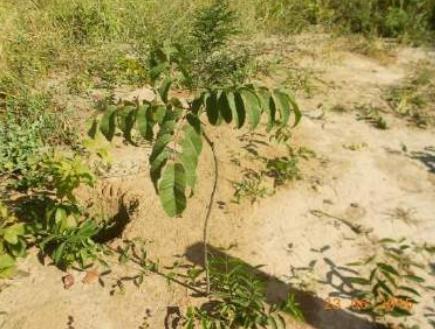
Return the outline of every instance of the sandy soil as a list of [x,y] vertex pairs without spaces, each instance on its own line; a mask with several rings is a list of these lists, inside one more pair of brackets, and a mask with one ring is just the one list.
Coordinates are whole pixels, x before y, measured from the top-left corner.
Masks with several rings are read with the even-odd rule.
[[[338,103],[348,107],[361,102],[379,104],[385,87],[399,82],[414,63],[421,59],[434,60],[435,54],[419,49],[401,49],[388,64],[380,64],[377,60],[352,53],[327,43],[310,42],[302,38],[293,45],[293,58],[299,58],[302,65],[317,71],[322,80],[317,95],[311,98],[298,97],[305,115],[303,122],[294,132],[291,146],[310,148],[317,157],[300,162],[304,178],[279,189],[276,193],[251,205],[248,201],[238,205],[231,202],[233,191],[232,182],[241,179],[242,167],[252,163],[252,155],[238,147],[246,144],[240,133],[224,127],[212,136],[216,139],[221,169],[217,199],[222,203],[214,205],[210,229],[210,245],[216,248],[230,248],[225,252],[252,265],[265,264],[261,271],[270,276],[269,299],[274,300],[292,290],[298,295],[308,324],[292,324],[292,328],[316,328],[323,329],[372,328],[367,320],[344,310],[325,311],[325,299],[335,291],[334,282],[320,283],[331,269],[328,259],[341,265],[371,254],[375,246],[374,239],[404,237],[419,242],[435,242],[435,156],[427,147],[434,146],[435,128],[419,129],[390,114],[384,114],[390,129],[380,131],[363,121],[357,121],[355,112],[335,113],[327,110]],[[111,274],[104,278],[106,285],[82,283],[85,272],[71,271],[76,283],[69,289],[64,289],[61,277],[66,275],[54,267],[41,265],[34,254],[20,263],[21,275],[12,280],[3,282],[0,289],[0,329],[66,328],[71,329],[165,328],[165,318],[170,307],[180,307],[183,311],[186,306],[197,302],[189,289],[175,283],[168,284],[166,278],[150,273],[139,288],[126,281],[123,291],[112,288],[118,278],[135,275],[137,269],[131,264],[120,266],[113,261]],[[186,263],[196,262],[202,234],[202,220],[211,188],[212,175],[211,154],[207,148],[201,158],[199,186],[182,218],[167,219],[161,209],[146,170],[148,148],[125,147],[120,144],[112,150],[114,163],[134,163],[134,174],[121,177],[106,177],[95,192],[101,205],[108,211],[117,212],[120,201],[130,207],[138,200],[138,208],[128,212],[130,220],[123,233],[125,240],[139,237],[147,241],[149,259],[159,260],[162,269],[177,260]],[[369,236],[357,234],[337,220],[313,215],[313,209],[346,219],[374,230]],[[414,317],[422,328],[431,328],[422,307],[435,305],[429,290]],[[258,147],[258,151],[264,156],[282,154],[284,147],[269,143]],[[407,223],[396,219],[390,214],[399,208],[411,211],[414,221]],[[297,281],[292,275],[296,268],[307,267],[314,259],[316,263],[312,271],[301,271]],[[314,295],[297,290],[301,283],[314,291]],[[241,160],[241,168],[231,161],[235,156]],[[315,251],[329,245],[324,252]]]

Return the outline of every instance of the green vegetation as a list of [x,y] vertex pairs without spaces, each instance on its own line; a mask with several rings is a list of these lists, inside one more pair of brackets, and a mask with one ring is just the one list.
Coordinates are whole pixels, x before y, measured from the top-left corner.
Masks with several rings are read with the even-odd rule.
[[291,181],[296,179],[300,179],[300,171],[298,167],[298,158],[294,156],[292,157],[287,157],[285,156],[267,160],[266,167],[266,173],[269,177],[273,177],[274,181],[274,187],[279,186],[284,184],[288,181]]
[[432,109],[433,102],[435,101],[435,81],[433,68],[427,63],[419,63],[415,71],[410,74],[405,80],[404,82],[389,89],[385,98],[392,109],[396,114],[407,119],[413,124],[419,127],[426,127],[435,123],[434,115]]
[[[233,123],[238,130],[248,124],[252,130],[259,125],[262,115],[267,116],[269,129],[287,124],[290,118],[290,113],[294,115],[294,127],[298,124],[301,118],[301,113],[293,97],[278,89],[271,91],[263,87],[255,87],[251,85],[234,86],[223,89],[208,89],[192,100],[187,108],[183,108],[181,100],[170,96],[171,80],[166,79],[155,92],[160,97],[152,102],[134,103],[126,102],[118,104],[105,104],[105,112],[99,123],[95,122],[101,132],[108,140],[112,140],[117,128],[122,132],[125,139],[134,144],[133,137],[135,127],[143,138],[153,143],[153,148],[150,158],[150,174],[164,209],[169,216],[173,217],[182,213],[186,207],[186,188],[194,189],[196,182],[196,169],[202,149],[203,139],[213,148],[213,142],[205,135],[203,125],[200,118],[201,114],[205,114],[210,125],[217,126],[223,123]],[[154,139],[153,134],[155,125],[160,128]],[[93,127],[91,136],[95,136],[97,130]]]
[[252,170],[246,170],[241,181],[233,183],[234,190],[234,202],[240,203],[242,199],[248,199],[252,204],[256,202],[259,198],[263,198],[267,196],[269,192],[263,181],[263,175]]
[[40,161],[35,169],[39,173],[38,180],[28,180],[29,184],[26,187],[27,194],[12,213],[7,205],[1,204],[0,255],[2,261],[1,268],[4,276],[12,274],[13,267],[15,258],[23,256],[26,252],[27,246],[35,244],[40,250],[41,254],[49,256],[57,266],[64,269],[71,265],[76,264],[82,267],[88,265],[89,261],[95,260],[97,255],[101,249],[93,239],[103,227],[99,220],[92,218],[87,218],[75,195],[75,191],[81,184],[92,185],[94,181],[94,177],[81,159],[76,157],[72,158],[57,155],[53,155]]
[[331,0],[322,1],[316,0],[300,0],[296,1],[286,0],[272,0],[264,8],[258,7],[257,15],[262,18],[272,31],[283,33],[290,33],[300,31],[311,25],[320,25],[325,28],[348,33],[360,33],[367,36],[390,37],[397,37],[407,42],[416,43],[431,37],[434,27],[434,2],[430,0],[417,1],[411,0],[400,1],[392,0],[351,0],[347,1]]
[[363,104],[365,105],[360,105],[356,107],[357,111],[358,111],[357,118],[359,120],[363,120],[369,123],[374,127],[383,130],[387,129],[388,127],[387,123],[380,113],[380,109],[372,106],[371,105]]
[[[270,158],[258,156],[255,152],[252,162],[257,161],[260,166],[258,170],[248,169],[243,169],[243,176],[241,180],[233,183],[234,191],[234,202],[239,204],[242,200],[246,199],[253,203],[260,199],[273,194],[278,187],[302,178],[300,167],[300,160],[307,160],[316,156],[314,152],[308,149],[302,147],[295,150],[286,143],[288,156],[283,156]],[[277,136],[272,136],[277,143],[287,142],[288,138],[277,138]],[[275,134],[281,135],[284,128],[277,128]],[[269,184],[265,181],[267,177],[273,179],[273,185]]]
[[25,228],[23,224],[18,222],[14,216],[10,214],[6,206],[0,203],[0,278],[12,276],[15,264],[15,258],[25,255],[26,247],[26,243],[24,238],[25,232]]
[[1,90],[6,87],[12,89],[22,84],[40,88],[40,79],[47,79],[55,73],[60,73],[56,79],[58,83],[64,83],[78,93],[94,87],[108,87],[123,83],[140,84],[150,80],[155,45],[167,42],[178,45],[179,60],[190,67],[187,71],[194,76],[193,84],[210,83],[209,78],[218,81],[211,72],[234,75],[237,71],[235,78],[242,80],[249,60],[241,47],[231,47],[231,52],[226,45],[237,31],[241,37],[260,32],[290,34],[317,25],[329,30],[383,37],[396,37],[406,42],[417,43],[430,39],[434,28],[433,0],[382,1],[378,0],[327,1],[311,0],[271,0],[266,2],[254,0],[248,5],[242,1],[235,1],[228,6],[226,1],[216,1],[216,5],[210,6],[213,1],[199,0],[187,3],[180,0],[149,1],[145,3],[140,1],[105,0],[97,2],[86,0],[66,1],[34,1],[26,0],[18,2],[7,0],[0,5],[1,32],[0,43]]
[[186,329],[201,327],[213,329],[224,328],[286,328],[285,321],[280,313],[288,313],[298,320],[303,321],[303,316],[298,304],[294,301],[294,296],[290,295],[283,303],[268,307],[266,304],[265,283],[260,279],[250,272],[246,265],[239,261],[232,259],[213,258],[210,262],[210,270],[212,289],[212,293],[208,301],[200,307],[189,307],[183,319],[183,324]]
[[403,239],[399,240],[385,239],[379,241],[381,251],[361,262],[347,264],[353,268],[361,268],[361,271],[369,271],[367,276],[358,275],[348,276],[344,279],[353,288],[350,294],[353,298],[357,298],[361,305],[351,305],[353,311],[370,314],[376,320],[381,318],[385,320],[389,317],[404,317],[411,316],[413,307],[418,304],[422,292],[425,288],[425,279],[415,274],[419,270],[424,269],[424,263],[418,261],[417,254],[423,251],[416,244],[407,242]]

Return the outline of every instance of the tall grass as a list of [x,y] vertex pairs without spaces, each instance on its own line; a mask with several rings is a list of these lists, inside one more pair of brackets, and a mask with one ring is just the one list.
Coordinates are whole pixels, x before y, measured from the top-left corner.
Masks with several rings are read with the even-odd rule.
[[435,28],[435,0],[429,0],[308,0],[270,0],[266,1],[256,0],[256,14],[259,19],[269,31],[281,33],[294,33],[313,25],[320,25],[328,30],[352,33],[360,33],[366,35],[382,37],[396,37],[406,42],[415,43],[426,41],[433,36],[433,32]]
[[58,70],[79,75],[94,74],[104,59],[108,68],[116,66],[117,61],[122,63],[124,56],[130,55],[138,57],[145,56],[147,48],[154,40],[181,39],[190,29],[189,17],[201,3],[201,1],[171,0],[150,0],[146,1],[130,0],[68,0],[23,0],[18,2],[7,0],[0,3],[0,18],[3,23],[0,28],[0,61],[3,88],[6,80],[29,83]]
[[[192,29],[192,16],[200,9],[216,0],[2,0],[0,6],[0,90],[13,89],[18,84],[37,86],[45,78],[66,79],[72,91],[80,91],[94,86],[96,82],[103,82],[103,88],[119,83],[141,84],[147,80],[147,57],[152,43],[168,40],[180,43],[188,42]],[[230,3],[239,16],[237,25],[243,37],[248,38],[258,32],[288,34],[298,32],[314,26],[321,27],[327,30],[385,37],[395,37],[410,43],[418,43],[428,39],[435,27],[435,0],[235,0]]]

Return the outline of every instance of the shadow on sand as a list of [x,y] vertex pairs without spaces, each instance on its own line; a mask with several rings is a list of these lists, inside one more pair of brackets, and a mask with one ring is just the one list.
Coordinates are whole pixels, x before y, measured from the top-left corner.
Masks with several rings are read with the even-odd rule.
[[[267,284],[267,298],[266,302],[270,304],[279,302],[285,299],[289,293],[294,295],[297,301],[300,305],[307,323],[314,328],[321,329],[361,329],[386,328],[378,324],[375,324],[370,321],[342,309],[334,310],[328,309],[328,303],[324,300],[318,297],[303,291],[294,288],[279,279],[264,272],[246,263],[239,259],[236,260],[242,261],[253,274],[264,280]],[[186,253],[187,259],[196,265],[203,266],[203,244],[199,242],[187,248]],[[208,248],[212,257],[227,258],[235,258],[216,248],[209,245]]]
[[433,146],[428,146],[430,147],[425,147],[423,151],[413,152],[412,153],[411,158],[421,161],[427,168],[430,173],[435,173],[435,147]]

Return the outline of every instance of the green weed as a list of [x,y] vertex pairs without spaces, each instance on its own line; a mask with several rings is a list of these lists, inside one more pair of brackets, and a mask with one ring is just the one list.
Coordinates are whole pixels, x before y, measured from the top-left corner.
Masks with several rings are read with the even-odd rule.
[[314,72],[310,70],[303,68],[293,68],[288,71],[286,79],[283,84],[291,90],[298,91],[302,91],[308,98],[312,97],[315,90],[315,87],[313,82],[314,78]]
[[260,174],[254,171],[248,170],[244,175],[243,179],[239,182],[234,182],[233,186],[235,190],[234,195],[234,202],[240,203],[242,199],[248,199],[252,204],[256,202],[259,198],[263,198],[269,194],[268,189],[264,186],[262,173]]
[[[63,229],[50,227],[48,230],[38,230],[38,239],[40,239],[38,245],[44,253],[50,255],[56,265],[61,268],[66,268],[71,265],[77,263],[83,268],[92,263],[97,257],[97,255],[101,250],[100,246],[92,239],[99,233],[100,228],[93,219],[82,222],[75,227],[67,227]],[[61,222],[64,218],[58,217]]]
[[274,178],[274,187],[283,185],[289,181],[297,180],[301,178],[301,174],[298,165],[298,158],[294,156],[292,157],[280,157],[267,160],[266,165],[265,174],[270,177]]
[[433,114],[431,111],[431,107],[435,102],[435,91],[434,73],[430,66],[423,63],[417,65],[415,72],[409,75],[402,84],[394,86],[388,90],[385,98],[394,112],[403,117],[407,118],[410,122],[419,127],[425,127],[435,123],[435,119]]
[[[8,214],[2,207],[2,225],[0,229],[0,240],[4,239],[2,250],[15,257],[24,253],[26,248],[26,241],[39,247],[42,255],[47,255],[51,257],[56,265],[64,269],[75,263],[83,267],[95,259],[101,248],[93,239],[103,227],[94,218],[90,218],[76,199],[75,190],[83,184],[90,186],[94,183],[94,178],[87,167],[79,157],[72,158],[50,154],[40,160],[35,170],[39,173],[37,180],[29,180],[26,187],[29,196],[23,196],[17,204],[13,215]],[[26,232],[26,239],[22,239]]]
[[28,89],[24,88],[14,94],[4,93],[4,98],[0,102],[0,175],[12,176],[16,179],[24,176],[29,177],[34,173],[37,164],[49,148],[56,145],[68,145],[72,147],[77,147],[77,134],[68,123],[68,115],[61,111],[55,112],[50,95],[43,93],[31,93]]
[[18,222],[17,218],[9,212],[6,206],[0,202],[0,278],[12,276],[15,265],[15,260],[17,257],[21,257],[25,255],[27,247],[25,236],[26,230],[24,224]]
[[357,119],[359,120],[363,120],[369,123],[374,127],[379,129],[384,130],[388,128],[387,122],[386,121],[380,113],[380,109],[379,108],[368,105],[364,104],[366,105],[360,105],[356,106],[356,110],[358,111],[357,115]]

